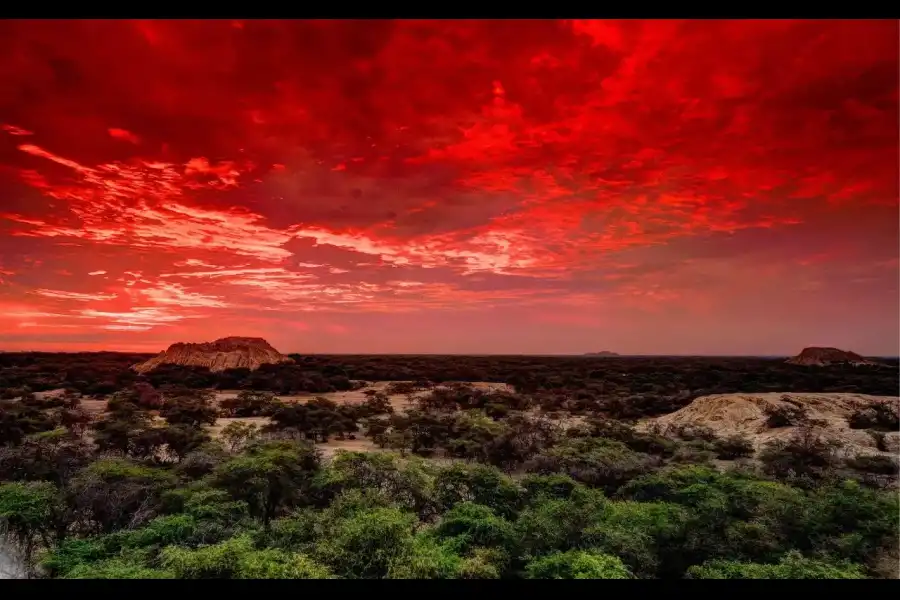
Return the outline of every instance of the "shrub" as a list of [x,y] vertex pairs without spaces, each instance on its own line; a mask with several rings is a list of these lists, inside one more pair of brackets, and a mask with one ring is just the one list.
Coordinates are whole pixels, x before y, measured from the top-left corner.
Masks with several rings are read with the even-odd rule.
[[733,435],[728,437],[716,440],[713,444],[715,449],[717,458],[724,460],[733,460],[739,458],[751,457],[755,451],[752,441],[744,436],[737,435]]
[[845,464],[849,468],[866,473],[881,475],[896,476],[898,473],[898,461],[894,457],[881,455],[857,455],[847,460]]
[[781,559],[778,564],[760,564],[721,560],[710,561],[699,566],[693,566],[688,570],[687,577],[697,579],[865,579],[864,569],[859,565],[844,563],[834,563],[802,557],[799,553],[791,552]]
[[344,518],[339,518],[325,526],[324,534],[316,546],[315,553],[320,560],[331,567],[335,573],[347,578],[384,578],[394,562],[408,547],[412,540],[413,530],[416,520],[414,516],[394,508],[375,508],[355,512]]
[[215,424],[219,411],[212,405],[208,394],[195,393],[189,396],[177,396],[166,399],[160,411],[160,416],[166,419],[168,423],[173,425],[178,424],[194,427]]
[[447,544],[442,544],[431,536],[420,534],[415,536],[391,562],[387,577],[391,579],[451,579],[459,577],[463,561]]
[[455,537],[464,539],[464,547],[468,548],[478,546],[511,549],[515,537],[513,525],[508,521],[498,516],[488,507],[467,502],[463,502],[455,506],[443,516],[435,529],[435,534],[442,538],[448,538]]
[[171,474],[160,469],[153,469],[126,459],[118,458],[104,458],[96,461],[85,468],[74,477],[69,488],[71,501],[85,523],[90,523],[97,532],[106,533],[126,527],[136,527],[153,518],[162,507],[161,495],[176,482]]
[[766,426],[771,429],[794,426],[800,425],[806,417],[807,413],[802,407],[791,404],[780,404],[776,405],[768,405],[763,409],[767,417]]
[[539,454],[526,463],[525,467],[528,472],[543,474],[563,473],[578,481],[588,485],[600,487],[611,493],[630,480],[648,472],[660,463],[658,458],[632,451],[624,443],[600,438],[575,438],[567,440],[556,446]]
[[896,431],[900,430],[900,417],[898,417],[898,408],[895,401],[880,401],[868,407],[856,409],[848,419],[849,425],[852,429],[873,429],[881,431]]
[[572,550],[564,553],[556,553],[536,560],[525,566],[528,579],[629,579],[633,576],[618,557],[593,552]]
[[818,429],[804,426],[787,440],[771,442],[764,447],[759,457],[767,474],[783,479],[792,480],[820,480],[829,475],[838,463],[837,451],[841,446],[840,442],[826,439]]
[[271,416],[280,403],[273,393],[247,390],[243,390],[234,397],[226,397],[219,402],[219,406],[225,415],[231,417],[250,417]]
[[256,424],[238,421],[234,421],[226,425],[221,431],[220,436],[223,441],[231,452],[238,452],[243,449],[246,445],[259,437],[260,433],[260,428]]

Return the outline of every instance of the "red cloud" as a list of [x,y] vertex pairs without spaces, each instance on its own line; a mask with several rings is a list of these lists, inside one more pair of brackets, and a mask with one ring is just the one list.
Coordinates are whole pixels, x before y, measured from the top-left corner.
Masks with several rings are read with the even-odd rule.
[[111,137],[131,143],[136,145],[140,143],[140,138],[134,134],[126,130],[117,128],[111,128],[107,130]]
[[[572,340],[595,328],[621,329],[622,345],[664,334],[673,348],[689,337],[700,348],[719,349],[718,333],[742,321],[780,341],[780,308],[766,308],[770,325],[737,295],[775,285],[781,306],[805,307],[811,292],[835,299],[790,338],[797,347],[830,316],[855,319],[835,332],[856,348],[896,348],[896,339],[883,333],[896,319],[898,165],[898,41],[895,24],[875,21],[276,21],[132,21],[12,22],[3,25],[0,104],[6,119],[0,242],[17,249],[5,263],[1,302],[35,306],[0,317],[0,326],[11,330],[96,329],[112,332],[207,339],[206,328],[245,321],[284,337],[297,312],[354,314],[353,336],[333,336],[377,351],[394,343],[365,335],[401,312],[410,324],[405,351],[432,345],[428,336],[463,336],[473,351],[552,351],[541,346],[540,327],[519,340],[521,323],[549,323],[572,330]],[[692,318],[701,334],[687,336],[662,320]],[[91,278],[63,283],[61,272],[118,275]],[[494,341],[479,338],[488,323],[497,323]],[[303,319],[312,333],[332,322]]]

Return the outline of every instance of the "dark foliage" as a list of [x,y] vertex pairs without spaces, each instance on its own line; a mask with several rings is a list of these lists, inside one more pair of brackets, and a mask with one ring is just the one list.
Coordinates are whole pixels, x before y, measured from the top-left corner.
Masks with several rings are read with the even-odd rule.
[[746,357],[544,357],[516,356],[364,356],[292,355],[296,364],[265,365],[256,371],[232,370],[214,374],[205,369],[165,365],[142,377],[130,369],[133,364],[149,359],[150,355],[110,353],[0,353],[0,389],[26,388],[37,391],[66,388],[88,395],[109,394],[143,381],[158,389],[169,383],[200,389],[244,389],[285,394],[301,392],[320,393],[353,389],[353,381],[416,381],[422,389],[431,382],[482,381],[509,383],[519,394],[535,394],[551,407],[561,408],[565,402],[576,410],[603,410],[616,419],[629,419],[676,411],[700,395],[735,392],[845,392],[892,396],[900,395],[896,358],[882,361],[892,368],[838,365],[813,368],[785,364],[783,360]]
[[751,457],[755,452],[753,444],[750,440],[742,436],[735,435],[714,441],[715,450],[717,454],[717,458],[724,460],[731,460]]
[[267,431],[293,432],[305,439],[315,442],[326,442],[332,437],[343,439],[359,430],[355,419],[354,406],[339,406],[335,403],[324,398],[316,398],[304,404],[280,404],[271,411],[271,425],[267,426]]
[[848,420],[850,427],[854,429],[871,429],[881,431],[896,431],[900,430],[900,407],[898,407],[898,401],[883,401],[866,408],[855,410]]
[[839,462],[837,451],[841,447],[840,443],[825,438],[820,429],[814,426],[806,425],[799,428],[788,440],[772,442],[763,449],[759,456],[765,472],[775,477],[800,484],[804,482],[821,480],[827,477]]
[[268,392],[260,392],[248,390],[240,391],[235,397],[227,397],[220,401],[219,407],[224,416],[233,417],[247,417],[270,416],[276,411],[279,406],[279,401],[274,395]]
[[772,405],[766,406],[764,410],[767,416],[766,426],[772,429],[800,425],[806,418],[806,411],[801,407],[786,401],[778,405]]
[[[795,426],[792,437],[765,447],[756,461],[720,462],[753,456],[753,447],[744,437],[717,438],[709,428],[687,426],[660,432],[628,421],[677,409],[698,394],[756,391],[852,391],[896,395],[896,369],[841,368],[806,369],[764,359],[517,357],[295,357],[297,364],[218,373],[170,366],[140,377],[127,368],[145,357],[109,354],[74,355],[0,354],[0,377],[7,386],[0,402],[0,523],[39,576],[73,578],[455,578],[478,579],[551,578],[859,578],[882,575],[895,555],[898,521],[897,462],[887,456],[842,457],[818,426],[788,402],[770,416],[774,427]],[[325,398],[277,400],[290,392],[364,388],[363,380],[393,380],[388,392],[406,395],[414,408],[394,411],[387,395],[372,389],[361,403],[343,406]],[[380,446],[400,453],[344,453],[323,460],[315,443],[356,436],[360,428]],[[30,392],[61,387],[110,396],[103,415],[88,415],[72,392],[35,398]],[[853,417],[884,449],[890,445],[890,413],[879,409]],[[493,392],[464,384],[436,387],[431,381],[504,381],[513,387]],[[241,420],[213,429],[218,409],[226,416],[271,418],[267,427]],[[243,390],[216,407],[209,391],[214,388]]]
[[215,423],[219,412],[212,403],[211,394],[194,390],[180,391],[170,394],[165,394],[163,405],[159,412],[160,416],[166,419],[169,424],[180,424],[192,427],[198,427],[202,425]]

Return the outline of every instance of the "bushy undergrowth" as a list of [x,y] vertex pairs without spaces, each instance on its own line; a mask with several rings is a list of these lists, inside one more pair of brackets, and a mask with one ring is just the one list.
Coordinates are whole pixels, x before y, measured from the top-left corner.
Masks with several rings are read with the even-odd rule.
[[[219,405],[190,385],[114,384],[107,411],[97,420],[86,414],[74,393],[44,400],[33,396],[0,400],[0,525],[35,577],[62,578],[518,579],[847,578],[885,577],[887,560],[897,555],[898,509],[896,461],[883,455],[849,456],[792,408],[771,415],[770,427],[796,426],[792,437],[759,448],[743,437],[718,438],[710,429],[683,426],[676,431],[641,430],[620,419],[682,401],[686,390],[629,405],[595,402],[592,382],[608,376],[596,368],[577,380],[583,366],[569,360],[557,375],[518,373],[524,390],[483,391],[463,384],[435,388],[436,368],[424,369],[389,391],[409,395],[413,407],[397,413],[383,393],[372,391],[359,404],[339,405],[323,398],[296,405],[269,393],[246,391]],[[316,443],[366,435],[385,452],[341,452],[324,462]],[[350,359],[343,370],[313,362],[301,365],[326,369],[329,377],[381,373],[379,359]],[[854,416],[854,426],[865,427],[885,444],[888,409]],[[219,417],[268,417],[267,424],[233,422],[212,437],[209,426]],[[729,382],[733,374],[723,362],[716,377],[685,371],[675,377]],[[475,380],[491,376],[462,359],[451,370]],[[627,368],[642,374],[640,361]]]
[[721,472],[707,466],[674,464],[654,470],[634,470],[620,441],[597,447],[623,460],[630,477],[581,482],[571,476],[583,472],[563,459],[557,472],[549,467],[523,477],[512,477],[489,465],[459,463],[444,465],[387,454],[341,453],[326,466],[305,441],[256,441],[240,452],[228,455],[207,475],[198,479],[178,477],[170,468],[146,466],[128,459],[99,459],[84,468],[65,487],[49,481],[9,482],[0,485],[0,516],[19,542],[32,550],[42,576],[61,578],[806,578],[859,578],[871,576],[872,560],[896,541],[898,497],[851,481],[825,483],[808,490],[740,471]]

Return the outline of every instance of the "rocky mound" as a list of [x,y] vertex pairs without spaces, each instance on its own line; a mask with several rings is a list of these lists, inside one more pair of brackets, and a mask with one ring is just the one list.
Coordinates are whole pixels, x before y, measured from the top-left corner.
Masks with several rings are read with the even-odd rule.
[[806,421],[820,421],[822,436],[842,442],[845,452],[852,454],[896,454],[900,445],[900,431],[884,432],[885,446],[889,452],[879,451],[871,429],[851,429],[850,419],[861,412],[877,406],[896,415],[900,406],[900,398],[896,397],[841,393],[761,393],[756,394],[724,394],[699,397],[680,411],[643,422],[640,428],[649,428],[655,424],[663,430],[687,425],[708,427],[720,437],[742,435],[751,440],[757,450],[770,442],[789,439],[797,430],[797,424],[773,427],[769,415],[779,411],[795,415],[802,414]]
[[824,366],[832,364],[871,365],[876,365],[878,364],[852,352],[829,347],[809,347],[803,349],[799,355],[785,361],[789,364],[808,366]]
[[190,366],[208,367],[210,371],[217,372],[235,368],[247,368],[254,371],[264,364],[292,363],[293,360],[281,354],[262,338],[234,337],[226,337],[213,342],[203,343],[175,343],[155,357],[145,362],[134,365],[133,369],[140,373],[148,372],[163,364],[172,364]]

